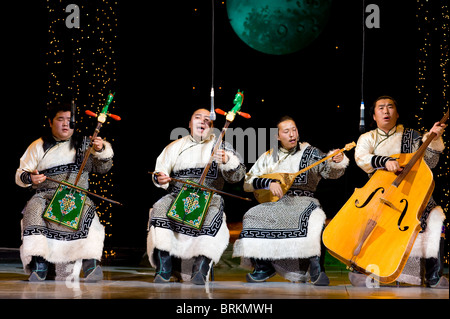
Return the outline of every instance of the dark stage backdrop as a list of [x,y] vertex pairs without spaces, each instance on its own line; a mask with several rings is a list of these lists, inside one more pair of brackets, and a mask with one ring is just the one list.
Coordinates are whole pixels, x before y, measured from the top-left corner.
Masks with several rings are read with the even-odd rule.
[[[157,156],[170,141],[170,135],[174,128],[187,128],[192,111],[200,107],[210,108],[211,68],[211,1],[119,1],[114,6],[118,37],[114,41],[117,81],[107,89],[116,92],[114,111],[122,117],[122,122],[111,124],[100,134],[110,140],[114,139],[115,163],[109,192],[125,207],[112,207],[107,246],[145,248],[149,207],[165,193],[154,187],[147,172],[153,170]],[[237,90],[244,91],[245,98],[242,111],[252,114],[251,120],[237,117],[231,128],[256,129],[258,141],[264,134],[269,148],[269,130],[282,115],[289,115],[296,119],[302,141],[307,141],[325,152],[343,146],[359,137],[359,111],[361,96],[363,1],[333,0],[329,19],[320,35],[307,47],[297,52],[284,55],[273,55],[259,52],[245,44],[234,32],[228,20],[225,1],[215,1],[215,57],[214,82],[216,107],[229,110]],[[2,134],[4,141],[4,205],[0,236],[0,247],[18,247],[20,243],[20,227],[21,211],[31,193],[14,185],[14,175],[20,157],[31,142],[42,134],[50,77],[47,64],[49,14],[46,1],[29,1],[29,5],[9,5],[4,21],[3,50],[7,54],[3,61],[7,84],[3,88],[3,117]],[[364,96],[366,111],[377,96],[388,94],[396,98],[400,105],[401,122],[418,129],[416,114],[418,107],[418,51],[424,41],[418,35],[415,1],[378,1],[370,1],[380,7],[380,28],[366,29]],[[333,217],[356,187],[363,187],[368,177],[354,164],[353,151],[349,151],[351,163],[344,177],[334,181],[321,181],[317,194],[329,218]],[[228,221],[240,221],[245,212],[254,204],[226,197],[226,212]],[[438,92],[431,92],[436,103],[427,105],[427,114],[432,114],[427,123],[420,123],[428,130],[442,115]],[[227,191],[246,196],[240,184],[225,187]],[[248,170],[253,163],[250,159],[258,155],[247,153],[243,155]],[[219,115],[214,125],[221,130],[225,119]],[[439,69],[435,63],[434,78],[438,89]],[[95,5],[90,5],[90,14],[95,15]],[[61,39],[70,39],[70,35],[62,34]],[[371,121],[366,115],[367,130]],[[247,137],[245,150],[250,148]],[[85,13],[81,11],[81,25]],[[93,134],[88,128],[84,134]],[[68,57],[72,53],[67,45]],[[97,92],[106,96],[107,92]]]

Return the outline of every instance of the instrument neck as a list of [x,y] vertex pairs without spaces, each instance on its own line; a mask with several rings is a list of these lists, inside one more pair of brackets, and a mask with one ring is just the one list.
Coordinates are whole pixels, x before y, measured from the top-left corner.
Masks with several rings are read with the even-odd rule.
[[408,163],[397,177],[392,184],[397,188],[400,184],[406,177],[417,162],[421,160],[425,153],[426,149],[431,142],[436,136],[436,134],[435,133],[431,133],[429,137],[427,139],[421,146],[417,152],[416,152]]
[[227,129],[229,126],[231,122],[227,120],[222,130],[220,135],[215,143],[210,157],[208,163],[204,169],[199,181],[199,185],[203,185],[205,179],[214,158],[214,156],[216,152],[220,146],[222,142]]
[[[409,173],[416,163],[422,159],[426,150],[429,145],[437,135],[436,133],[432,132],[431,132],[427,139],[425,141],[418,150],[413,156],[406,166],[404,167],[402,171],[397,177],[392,184],[393,186],[398,187],[400,184]],[[448,109],[446,113],[444,116],[438,123],[443,124],[448,120],[449,116],[449,112]]]
[[97,126],[91,140],[91,142],[88,148],[86,149],[83,161],[76,177],[74,184],[76,186],[83,172],[85,166],[90,155],[93,141],[97,136],[99,132],[102,125],[102,123],[100,122],[98,122]]

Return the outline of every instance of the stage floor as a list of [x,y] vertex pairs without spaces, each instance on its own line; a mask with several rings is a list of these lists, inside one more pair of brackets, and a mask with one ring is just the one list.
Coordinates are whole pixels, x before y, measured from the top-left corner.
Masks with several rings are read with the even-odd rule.
[[235,268],[231,270],[223,269],[215,270],[215,278],[204,286],[198,286],[187,282],[179,283],[153,284],[154,269],[149,267],[135,266],[103,266],[104,280],[97,283],[88,283],[72,281],[57,281],[49,280],[39,283],[29,283],[20,263],[0,263],[0,299],[449,299],[449,291],[444,289],[434,289],[422,287],[404,286],[398,287],[394,286],[375,288],[362,288],[352,287],[348,280],[348,271],[340,269],[327,269],[327,273],[330,279],[330,285],[325,287],[318,287],[308,283],[291,283],[277,276],[264,283],[246,283],[245,278],[247,270]]

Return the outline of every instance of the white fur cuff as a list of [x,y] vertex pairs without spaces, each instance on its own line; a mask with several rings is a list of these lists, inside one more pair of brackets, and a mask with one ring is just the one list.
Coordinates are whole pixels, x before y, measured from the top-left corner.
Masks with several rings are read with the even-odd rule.
[[[349,163],[350,162],[348,157],[344,154],[343,153],[344,157],[343,160],[341,162],[337,163],[332,160],[332,158],[328,160],[329,163],[332,168],[339,169],[344,169],[348,167]],[[336,151],[332,151],[328,152],[327,156],[331,155],[331,154]]]
[[[440,138],[432,140],[428,147],[433,150],[438,152],[442,152],[445,148],[445,145],[441,136]],[[430,132],[428,132],[423,136],[422,140],[423,142],[427,139],[430,134]]]
[[228,171],[236,169],[240,165],[240,161],[238,157],[232,153],[230,152],[226,152],[229,158],[228,162],[225,164],[220,164],[220,168],[225,171]]
[[112,158],[114,155],[114,153],[112,147],[110,143],[106,141],[104,141],[104,149],[100,152],[95,151],[93,147],[91,150],[91,152],[92,156],[96,158],[101,160],[104,159],[104,160]]

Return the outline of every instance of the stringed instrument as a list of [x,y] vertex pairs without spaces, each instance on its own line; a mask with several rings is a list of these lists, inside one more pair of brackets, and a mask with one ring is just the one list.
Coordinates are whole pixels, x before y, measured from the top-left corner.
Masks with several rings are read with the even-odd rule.
[[[344,148],[337,150],[328,156],[327,156],[305,168],[295,173],[273,173],[261,175],[260,178],[266,178],[276,180],[280,185],[282,189],[284,196],[290,188],[295,180],[296,177],[301,174],[329,159],[345,151],[349,151],[357,145],[354,141],[350,143],[346,144]],[[275,202],[281,199],[277,196],[273,195],[269,189],[258,189],[253,192],[255,197],[259,203],[271,202]]]
[[[249,201],[253,201],[249,198],[243,197],[226,192],[209,187],[204,186],[197,183],[192,182],[175,178],[171,177],[171,181],[177,182],[197,187],[203,190],[209,190],[216,193],[223,195],[225,195],[244,200]],[[158,176],[162,173],[156,172],[147,172],[155,176]]]
[[[399,174],[380,169],[375,173],[363,188],[356,189],[350,198],[326,227],[323,233],[323,242],[331,254],[350,268],[370,276],[382,283],[389,283],[395,281],[400,275],[405,265],[417,236],[421,229],[420,218],[430,198],[434,188],[433,174],[423,159],[426,148],[437,135],[433,132],[415,153],[391,155],[396,158],[403,169]],[[449,118],[448,111],[439,123],[444,124]]]
[[[77,186],[79,180],[90,155],[94,143],[91,142],[85,153],[83,160],[73,185],[65,181],[58,181],[47,176],[47,179],[60,184],[56,190],[49,204],[45,210],[42,216],[45,219],[54,222],[72,229],[77,230],[81,221],[80,217],[88,194],[97,197],[115,204],[121,205],[120,203],[92,193],[87,190]],[[120,117],[116,115],[108,113],[108,108],[114,97],[114,94],[109,93],[105,104],[102,110],[98,116],[94,113],[88,110],[86,112],[87,115],[93,116],[98,118],[98,123],[91,140],[93,141],[100,131],[100,129],[105,122],[108,116],[118,121]],[[72,115],[74,111],[72,110]]]
[[[206,215],[213,196],[215,192],[224,194],[224,193],[205,186],[203,184],[214,159],[214,156],[222,143],[223,139],[228,127],[234,120],[236,113],[246,118],[250,118],[250,114],[240,112],[244,97],[243,93],[238,90],[234,100],[234,107],[227,113],[219,109],[215,109],[217,113],[226,116],[226,122],[221,132],[214,145],[208,162],[204,169],[198,182],[177,180],[178,181],[184,183],[175,200],[172,204],[167,213],[167,217],[189,226],[198,230],[202,227],[204,219]],[[237,197],[246,200],[248,199],[241,197]],[[231,194],[225,193],[230,196]]]

